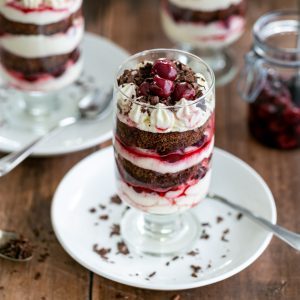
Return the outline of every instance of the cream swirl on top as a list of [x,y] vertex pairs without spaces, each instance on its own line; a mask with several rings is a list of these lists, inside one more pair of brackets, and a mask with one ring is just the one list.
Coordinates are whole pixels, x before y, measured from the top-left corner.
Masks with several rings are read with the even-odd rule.
[[[182,132],[192,130],[200,127],[207,122],[215,108],[215,100],[212,93],[208,93],[204,99],[191,101],[183,98],[171,107],[168,106],[163,103],[158,103],[155,105],[150,105],[145,103],[139,102],[139,97],[137,94],[137,86],[133,83],[127,83],[120,86],[117,97],[118,105],[118,119],[127,125],[136,127],[141,130],[155,133]],[[203,75],[199,73],[195,74],[199,88],[204,93],[208,91],[208,84]]]
[[201,11],[210,11],[221,10],[229,8],[231,5],[235,5],[241,2],[243,0],[167,0],[169,1],[175,5],[179,7],[184,8]]

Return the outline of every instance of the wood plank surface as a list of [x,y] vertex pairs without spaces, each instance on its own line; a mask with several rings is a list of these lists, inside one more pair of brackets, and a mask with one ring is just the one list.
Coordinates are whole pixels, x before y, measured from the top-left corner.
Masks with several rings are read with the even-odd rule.
[[[100,148],[95,147],[89,150],[74,154],[50,158],[32,158],[28,160],[6,177],[0,179],[0,228],[17,230],[32,239],[37,246],[37,254],[34,260],[26,264],[17,264],[0,260],[0,300],[34,300],[38,299],[57,300],[80,299],[109,300],[114,299],[157,300],[173,299],[178,295],[177,300],[196,299],[226,299],[265,300],[282,299],[295,300],[300,299],[300,255],[276,239],[273,239],[267,250],[253,265],[234,277],[210,286],[181,292],[154,292],[125,286],[94,275],[72,260],[64,251],[55,238],[50,223],[50,207],[53,194],[60,181],[68,170],[84,157]],[[244,160],[256,169],[268,183],[274,194],[278,210],[278,222],[288,228],[300,232],[299,214],[300,210],[300,151],[282,152],[265,148],[254,141],[248,133],[246,121],[246,106],[236,93],[236,79],[230,85],[217,89],[217,146],[231,152]],[[87,30],[106,37],[132,53],[151,48],[172,46],[165,36],[160,25],[159,8],[159,0],[85,0],[85,10]],[[251,30],[253,22],[266,11],[278,8],[292,8],[296,6],[296,0],[275,1],[249,0],[249,18],[247,32],[234,47],[240,67],[245,53],[249,50],[252,41]]]

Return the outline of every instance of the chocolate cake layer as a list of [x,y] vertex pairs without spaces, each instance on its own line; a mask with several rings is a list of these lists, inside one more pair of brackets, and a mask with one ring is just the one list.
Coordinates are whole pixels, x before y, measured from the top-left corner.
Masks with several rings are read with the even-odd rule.
[[37,25],[33,24],[21,23],[13,21],[7,19],[2,15],[0,15],[0,34],[25,35],[44,35],[49,36],[58,33],[65,33],[73,25],[75,20],[82,16],[82,9],[80,8],[79,10],[71,15],[67,18],[59,22],[46,25]]
[[182,8],[166,0],[166,7],[175,21],[178,22],[194,22],[209,23],[219,21],[225,21],[230,17],[234,15],[245,16],[246,12],[246,1],[242,0],[239,4],[232,5],[226,9],[211,11],[202,11]]
[[210,124],[210,119],[202,126],[194,130],[182,132],[156,133],[149,132],[141,130],[135,127],[131,127],[117,119],[116,135],[123,144],[127,146],[136,147],[140,148],[145,149],[155,150],[158,154],[165,155],[185,148],[191,146],[195,145],[200,146],[206,142],[204,133],[206,129]]
[[116,159],[119,171],[124,180],[130,184],[130,183],[135,186],[140,186],[151,189],[163,189],[174,188],[180,185],[185,183],[190,180],[203,178],[207,172],[209,168],[211,158],[203,162],[192,167],[176,173],[163,174],[149,170],[141,168],[133,164],[119,155],[116,155]]
[[71,60],[71,61],[76,62],[80,56],[80,52],[79,47],[72,52],[68,54],[62,55],[52,56],[41,58],[28,59],[21,57],[15,55],[3,49],[0,50],[0,59],[3,66],[8,70],[22,73],[25,79],[30,80],[34,78],[36,74],[37,75],[44,73],[50,74],[55,77],[59,77],[65,70],[67,62]]

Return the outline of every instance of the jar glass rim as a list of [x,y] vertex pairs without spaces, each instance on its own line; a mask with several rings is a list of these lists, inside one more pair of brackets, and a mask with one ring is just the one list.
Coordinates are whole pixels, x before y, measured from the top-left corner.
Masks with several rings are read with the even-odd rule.
[[149,104],[150,103],[145,103],[132,99],[122,91],[121,86],[119,86],[117,80],[125,66],[131,62],[136,60],[140,57],[158,53],[174,53],[179,55],[183,55],[201,63],[207,70],[211,80],[207,90],[205,90],[201,96],[194,100],[190,101],[191,103],[184,105],[175,104],[175,105],[159,107],[161,109],[182,108],[194,105],[196,105],[206,98],[206,97],[212,93],[215,86],[215,76],[213,71],[209,65],[205,61],[199,57],[195,55],[185,51],[175,49],[161,48],[157,48],[159,49],[154,49],[142,51],[131,56],[121,64],[119,68],[117,73],[116,78],[114,85],[116,90],[129,101],[138,105],[149,108],[155,109],[159,108],[157,106]]

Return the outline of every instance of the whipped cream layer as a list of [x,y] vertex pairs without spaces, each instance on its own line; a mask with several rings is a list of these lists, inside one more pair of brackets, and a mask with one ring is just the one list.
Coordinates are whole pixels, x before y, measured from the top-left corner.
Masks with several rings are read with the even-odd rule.
[[193,207],[197,205],[200,201],[204,200],[209,190],[210,183],[211,179],[211,170],[209,170],[205,176],[200,180],[193,182],[189,182],[186,184],[181,186],[175,191],[171,191],[162,196],[154,192],[152,193],[148,193],[144,192],[138,193],[129,185],[122,181],[118,181],[118,193],[121,199],[126,202],[130,205],[147,213],[160,214],[170,214],[184,211]]
[[230,7],[232,5],[236,5],[242,2],[242,0],[167,0],[170,2],[179,7],[189,9],[201,11],[213,11],[226,9]]
[[3,48],[13,54],[25,58],[36,58],[52,56],[57,55],[67,54],[75,50],[78,46],[82,40],[84,33],[84,28],[83,19],[81,18],[76,21],[76,25],[71,27],[66,33],[61,33],[48,36],[44,35],[11,35],[7,34],[2,36],[0,39],[0,43]]
[[139,148],[135,148],[134,151],[129,151],[116,139],[114,145],[116,151],[119,155],[133,164],[141,168],[164,174],[172,173],[176,173],[192,167],[200,163],[205,159],[207,159],[212,155],[214,144],[214,136],[204,147],[202,146],[199,152],[199,148],[193,147],[189,147],[184,150],[184,154],[180,154],[184,157],[178,161],[174,162],[170,162],[161,160],[158,154],[153,154],[153,151],[151,151]]
[[[161,103],[154,106],[150,107],[142,103],[138,103],[138,98],[136,94],[136,86],[132,83],[122,85],[117,95],[118,108],[122,111],[118,111],[118,117],[120,121],[132,127],[135,127],[141,130],[155,133],[182,132],[192,130],[200,127],[205,124],[214,111],[215,105],[215,100],[212,93],[211,93],[203,100],[206,107],[205,110],[200,106],[198,100],[192,101],[183,98],[172,107],[172,109]],[[199,84],[202,80],[202,88],[204,93],[208,89],[207,84],[203,76],[198,74],[199,78]]]
[[41,25],[45,25],[59,22],[67,18],[72,14],[79,10],[82,4],[82,0],[66,0],[62,1],[58,0],[52,0],[52,6],[50,6],[50,0],[42,4],[42,8],[36,7],[27,7],[29,11],[22,10],[22,6],[23,7],[19,1],[0,0],[0,12],[3,16],[9,20],[21,23],[30,24]]
[[175,42],[186,43],[194,46],[200,48],[220,48],[225,47],[235,42],[243,34],[245,27],[245,18],[238,16],[233,16],[229,18],[228,25],[224,27],[224,23],[222,21],[218,21],[207,24],[202,23],[182,22],[176,22],[170,15],[167,11],[163,10],[162,13],[162,23],[165,31],[169,38]]
[[31,82],[19,79],[14,73],[7,70],[0,65],[0,73],[4,79],[8,81],[12,85],[18,88],[23,90],[36,91],[47,92],[59,90],[73,83],[80,75],[83,69],[83,59],[81,58],[75,63],[69,62],[65,72],[61,76],[54,78],[53,76],[46,74],[41,74],[41,78],[37,81]]

